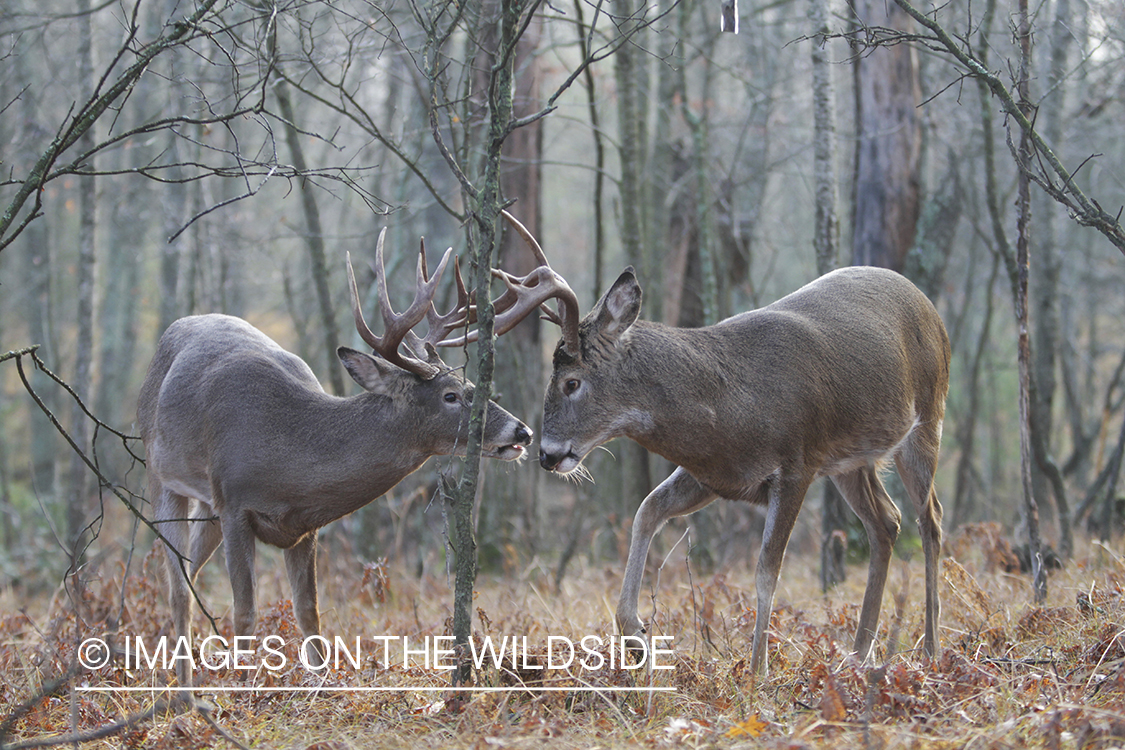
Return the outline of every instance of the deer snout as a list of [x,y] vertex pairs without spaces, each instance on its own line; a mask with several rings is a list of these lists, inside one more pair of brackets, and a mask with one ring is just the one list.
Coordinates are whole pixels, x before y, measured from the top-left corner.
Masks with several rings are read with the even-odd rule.
[[510,461],[523,459],[528,453],[524,446],[530,446],[533,435],[531,431],[524,423],[516,421],[506,436],[501,439],[504,444],[496,446],[494,450],[485,454],[497,458]]
[[540,441],[539,462],[544,469],[561,474],[568,474],[580,468],[582,457],[575,452],[573,443],[569,440],[560,440],[545,436]]
[[563,456],[551,454],[541,448],[539,452],[539,462],[544,469],[551,471],[555,469],[562,459]]
[[574,470],[580,462],[579,457],[570,450],[566,450],[556,453],[549,452],[541,448],[539,454],[539,460],[542,467],[549,471],[556,471],[563,474],[566,474]]

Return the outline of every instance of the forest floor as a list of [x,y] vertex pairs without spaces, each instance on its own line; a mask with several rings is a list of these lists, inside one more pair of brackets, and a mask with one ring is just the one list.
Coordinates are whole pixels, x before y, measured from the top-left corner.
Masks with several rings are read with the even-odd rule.
[[[610,668],[609,637],[621,572],[619,566],[576,564],[556,592],[552,571],[534,562],[505,576],[479,577],[474,620],[475,644],[520,644],[515,669],[496,669],[489,655],[476,672],[476,686],[504,690],[453,693],[449,688],[447,641],[452,594],[445,577],[411,577],[387,563],[359,565],[321,555],[322,632],[348,648],[339,667],[313,672],[297,665],[299,640],[282,569],[260,555],[258,649],[244,652],[239,671],[221,665],[221,652],[213,649],[196,672],[200,710],[159,711],[170,672],[149,669],[136,643],[153,659],[169,618],[155,554],[148,554],[122,587],[121,565],[105,565],[82,597],[80,618],[66,593],[23,602],[17,592],[0,592],[0,745],[13,748],[72,743],[76,733],[83,747],[171,748],[256,747],[326,750],[392,747],[508,748],[727,747],[1109,748],[1125,744],[1125,557],[1100,543],[1083,543],[1068,567],[1052,572],[1047,605],[1034,606],[1028,576],[1004,570],[1014,562],[994,526],[978,526],[953,536],[942,564],[942,655],[932,661],[921,655],[922,561],[893,563],[873,667],[849,658],[866,568],[852,565],[847,582],[826,596],[819,592],[816,560],[793,555],[786,561],[771,623],[769,677],[755,681],[748,670],[753,617],[753,573],[745,569],[703,573],[676,551],[647,575],[640,610],[669,641],[657,643],[657,670]],[[222,634],[229,639],[229,587],[220,561],[214,561],[198,587]],[[77,656],[96,660],[89,637],[108,641],[116,654],[109,665],[70,672]],[[197,612],[196,646],[211,625]],[[568,669],[560,668],[571,644],[579,649]]]

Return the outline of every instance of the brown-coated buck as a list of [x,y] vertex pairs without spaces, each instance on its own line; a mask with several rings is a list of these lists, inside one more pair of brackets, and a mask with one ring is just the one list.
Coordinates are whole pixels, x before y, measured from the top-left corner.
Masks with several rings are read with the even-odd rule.
[[[668,519],[692,513],[720,497],[766,505],[766,520],[756,573],[757,609],[751,661],[753,673],[767,672],[766,635],[775,589],[788,540],[811,481],[829,475],[865,526],[871,547],[867,586],[854,647],[865,660],[873,644],[888,567],[902,516],[884,489],[878,473],[893,459],[917,512],[925,559],[926,591],[924,650],[930,656],[937,654],[939,606],[937,580],[942,511],[933,486],[948,384],[950,349],[943,322],[928,298],[902,275],[875,267],[848,267],[831,272],[774,303],[699,329],[676,328],[638,319],[642,292],[632,269],[627,269],[586,316],[580,319],[576,295],[550,267],[531,235],[520,231],[539,255],[541,267],[521,280],[497,270],[509,288],[496,303],[496,330],[501,333],[538,308],[563,327],[545,400],[539,463],[546,469],[564,474],[584,470],[580,462],[597,446],[624,435],[679,467],[644,500],[634,518],[631,545],[616,617],[623,635],[646,632],[636,610],[650,539]],[[560,302],[557,313],[542,304],[553,296]]]
[[[192,316],[175,321],[163,335],[140,392],[137,417],[146,452],[149,495],[158,527],[169,544],[166,561],[175,636],[189,640],[192,600],[185,574],[193,581],[222,540],[233,592],[235,634],[252,635],[256,619],[254,557],[256,539],[283,549],[297,621],[305,636],[319,634],[316,573],[316,530],[381,496],[433,455],[464,455],[473,386],[441,361],[434,346],[473,314],[458,272],[459,303],[448,315],[438,315],[431,300],[452,251],[448,250],[431,280],[426,273],[424,247],[419,259],[416,296],[403,314],[394,314],[388,301],[382,254],[385,229],[377,239],[376,268],[385,334],[375,336],[364,322],[349,258],[348,273],[356,328],[377,356],[340,346],[338,356],[364,393],[346,399],[327,395],[306,363],[242,319],[221,315]],[[483,445],[485,456],[509,460],[522,458],[532,438],[529,428],[496,404],[489,403]],[[178,660],[178,684],[189,688],[193,676],[186,660]],[[410,330],[426,317],[430,329],[423,340]]]

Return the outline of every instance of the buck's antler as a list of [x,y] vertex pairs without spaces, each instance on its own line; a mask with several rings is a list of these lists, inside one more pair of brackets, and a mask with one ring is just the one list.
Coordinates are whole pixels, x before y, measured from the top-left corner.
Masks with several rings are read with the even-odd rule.
[[[512,329],[522,320],[536,310],[542,311],[543,317],[559,325],[562,329],[564,349],[575,357],[580,353],[578,326],[580,318],[577,297],[564,279],[552,269],[541,247],[526,227],[506,211],[501,211],[504,217],[531,248],[540,266],[524,277],[518,277],[501,270],[493,269],[492,274],[503,281],[508,289],[493,302],[495,317],[494,330],[496,335],[500,335]],[[459,346],[478,339],[478,331],[474,330],[461,337],[440,342],[440,346]],[[557,312],[544,303],[555,297],[559,304]]]
[[[454,271],[457,294],[457,301],[452,309],[444,315],[438,313],[431,300],[426,316],[429,330],[423,339],[419,339],[411,332],[411,346],[420,354],[426,355],[426,345],[437,346],[450,334],[457,329],[476,321],[475,309],[471,304],[470,296],[459,269],[458,258],[454,256]],[[424,277],[426,273],[425,259],[425,248],[423,239],[421,249],[421,271]],[[438,274],[442,273],[439,267]]]
[[[438,283],[452,254],[452,248],[446,251],[433,277],[428,279],[423,243],[418,262],[416,295],[409,308],[401,314],[394,313],[389,301],[383,257],[383,251],[386,227],[378,237],[376,252],[376,275],[381,313],[384,321],[384,333],[381,337],[374,334],[367,325],[362,312],[349,253],[346,259],[354,320],[360,336],[378,354],[388,361],[427,380],[432,378],[440,371],[439,367],[418,357],[424,354],[424,344],[430,340],[436,330],[442,330],[441,336],[445,335],[463,322],[468,313],[467,293],[462,297],[464,286],[459,274],[459,303],[456,309],[445,316],[438,316],[432,302]],[[431,320],[431,330],[423,341],[410,330],[427,316]],[[405,339],[414,355],[404,354],[400,347]],[[434,320],[440,322],[435,328]]]

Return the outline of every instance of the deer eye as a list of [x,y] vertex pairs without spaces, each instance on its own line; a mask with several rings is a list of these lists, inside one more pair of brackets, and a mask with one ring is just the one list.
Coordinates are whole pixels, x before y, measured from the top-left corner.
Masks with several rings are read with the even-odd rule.
[[459,401],[459,397],[457,393],[453,392],[449,392],[444,395],[445,402],[450,403],[455,403]]
[[568,379],[564,384],[564,394],[569,396],[575,393],[579,389],[581,382],[576,379]]

